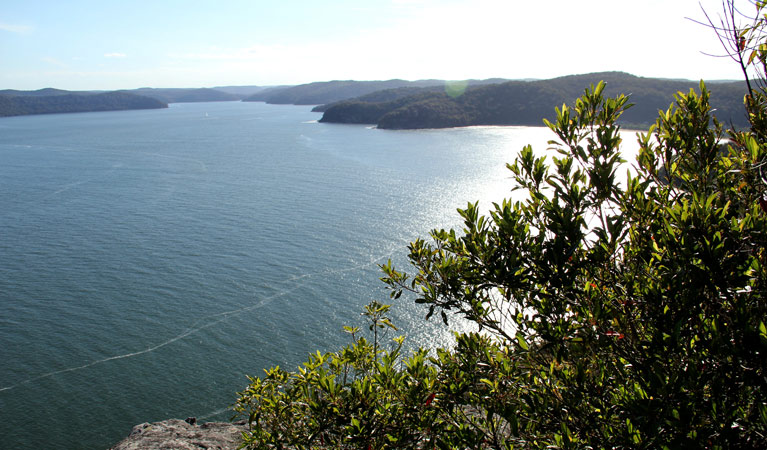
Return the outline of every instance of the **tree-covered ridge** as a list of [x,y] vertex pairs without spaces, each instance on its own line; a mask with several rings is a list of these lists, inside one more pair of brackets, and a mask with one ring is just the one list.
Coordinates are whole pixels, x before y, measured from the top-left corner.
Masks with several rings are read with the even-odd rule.
[[332,107],[347,102],[370,103],[382,103],[391,102],[414,95],[429,92],[440,92],[444,90],[444,86],[442,84],[426,87],[418,87],[408,86],[396,88],[379,90],[352,99],[342,100],[335,102],[318,105],[312,109],[312,112],[325,112]]
[[[393,89],[444,86],[447,81],[441,80],[427,80],[409,81],[397,79],[382,81],[368,81],[340,80],[324,82],[318,82],[294,86],[270,88],[244,99],[243,101],[261,101],[272,104],[321,105],[341,101],[374,93],[378,91]],[[469,80],[468,84],[483,84],[500,82],[500,79],[490,79],[486,80]]]
[[122,92],[107,92],[109,93],[83,94],[61,93],[54,95],[0,95],[0,116],[8,116],[40,114],[126,110],[167,108],[167,104],[159,100]]
[[71,91],[49,88],[34,91],[0,90],[0,116],[53,113],[161,108],[166,107],[168,103],[236,101],[263,89],[255,86],[229,86],[217,88],[145,88],[110,92],[88,91]]
[[[621,119],[622,123],[637,126],[646,126],[653,122],[658,111],[668,107],[669,99],[677,92],[697,87],[698,82],[643,78],[620,72],[606,72],[562,77],[549,80],[531,81],[513,81],[483,86],[469,86],[462,95],[449,95],[444,90],[436,91],[432,89],[416,93],[411,96],[399,96],[393,99],[364,97],[330,105],[326,110],[321,121],[335,123],[369,123],[387,129],[441,128],[446,127],[480,125],[540,125],[541,118],[552,118],[553,108],[571,102],[580,95],[579,86],[593,84],[602,80],[606,82],[606,95],[629,94],[634,107],[626,112]],[[742,111],[741,101],[747,89],[744,82],[711,84],[711,101],[722,121],[731,122],[737,126],[744,126],[748,123]]]
[[218,86],[212,87],[212,89],[223,92],[236,95],[241,99],[262,91],[268,88],[254,85],[248,85],[246,86]]
[[141,89],[122,91],[156,99],[166,103],[206,102],[229,101],[240,101],[244,96],[233,93],[225,92],[217,89],[207,88],[139,88]]
[[316,105],[330,103],[371,93],[380,90],[411,86],[424,87],[439,84],[438,80],[428,80],[420,82],[413,82],[395,79],[383,81],[368,81],[340,80],[324,82],[317,82],[267,90],[244,99],[243,101],[263,101],[270,104]]
[[4,90],[0,90],[0,96],[30,96],[37,97],[48,96],[63,95],[82,94],[84,95],[96,93],[97,92],[81,91],[70,91],[52,88],[44,88],[38,90],[28,91],[8,89]]

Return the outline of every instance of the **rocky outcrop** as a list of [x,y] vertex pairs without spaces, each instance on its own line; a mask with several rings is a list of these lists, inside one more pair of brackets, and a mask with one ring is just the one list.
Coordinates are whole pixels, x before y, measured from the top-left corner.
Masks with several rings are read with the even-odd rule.
[[189,418],[185,420],[173,419],[152,423],[145,423],[134,426],[129,436],[114,446],[109,450],[197,450],[201,449],[220,450],[235,450],[241,442],[242,432],[247,431],[247,424],[243,422],[233,423],[210,422],[197,425],[195,418]]

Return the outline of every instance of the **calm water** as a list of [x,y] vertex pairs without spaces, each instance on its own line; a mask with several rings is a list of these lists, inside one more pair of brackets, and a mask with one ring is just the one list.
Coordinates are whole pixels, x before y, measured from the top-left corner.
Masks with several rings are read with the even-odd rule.
[[[391,258],[402,267],[407,243],[434,228],[460,224],[455,209],[478,199],[486,206],[508,194],[508,173],[504,166],[525,143],[542,148],[551,135],[542,128],[481,128],[395,132],[356,126],[318,124],[309,107],[235,103],[174,104],[166,110],[38,116],[0,119],[0,448],[108,448],[140,422],[195,416],[204,420],[227,420],[237,392],[246,386],[246,374],[259,374],[270,365],[293,367],[314,349],[331,350],[346,342],[341,325],[358,324],[361,307],[372,299],[387,300],[377,265]],[[414,346],[449,342],[449,333],[435,321],[423,323],[424,311],[407,300],[395,304],[395,318]]]

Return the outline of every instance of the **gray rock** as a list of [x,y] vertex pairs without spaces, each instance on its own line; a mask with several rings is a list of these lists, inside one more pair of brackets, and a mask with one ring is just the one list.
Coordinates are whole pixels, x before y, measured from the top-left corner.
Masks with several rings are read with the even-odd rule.
[[217,450],[235,450],[241,442],[242,432],[247,431],[247,424],[243,422],[231,423],[212,422],[195,425],[187,421],[176,419],[171,419],[164,421],[152,423],[144,423],[134,426],[129,436],[114,446],[109,450],[198,450],[202,449]]

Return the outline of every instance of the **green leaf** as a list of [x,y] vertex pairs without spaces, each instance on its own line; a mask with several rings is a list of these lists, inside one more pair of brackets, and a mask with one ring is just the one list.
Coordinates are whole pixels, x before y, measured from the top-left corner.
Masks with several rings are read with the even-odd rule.
[[529,347],[527,342],[524,337],[521,333],[517,333],[516,336],[517,342],[520,347],[525,351],[529,350]]

